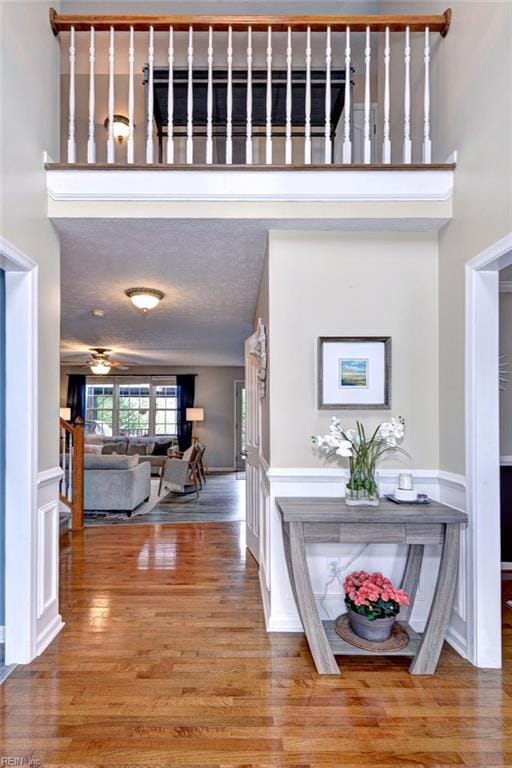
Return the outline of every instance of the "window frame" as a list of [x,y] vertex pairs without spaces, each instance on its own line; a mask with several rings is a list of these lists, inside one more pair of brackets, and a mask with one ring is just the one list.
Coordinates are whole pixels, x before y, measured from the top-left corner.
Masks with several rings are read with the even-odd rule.
[[[156,392],[158,387],[169,386],[177,388],[176,376],[159,377],[145,376],[96,376],[92,375],[86,377],[86,388],[98,386],[112,386],[113,390],[112,419],[112,435],[119,435],[120,396],[120,389],[124,386],[131,385],[149,385],[149,418],[148,437],[162,438],[167,437],[178,437],[179,421],[178,392],[176,392],[176,434],[156,434]],[[86,430],[89,422],[88,417],[89,412],[95,410],[88,407],[88,393],[86,389]],[[157,409],[160,410],[171,411],[174,409]],[[136,438],[138,436],[134,435],[130,437]]]

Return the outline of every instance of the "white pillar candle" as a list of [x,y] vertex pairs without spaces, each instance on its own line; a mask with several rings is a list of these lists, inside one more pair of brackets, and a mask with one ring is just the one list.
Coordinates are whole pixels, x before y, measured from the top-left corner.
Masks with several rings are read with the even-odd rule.
[[404,490],[413,490],[413,478],[411,474],[407,473],[400,473],[399,476],[399,481],[398,485],[399,489]]

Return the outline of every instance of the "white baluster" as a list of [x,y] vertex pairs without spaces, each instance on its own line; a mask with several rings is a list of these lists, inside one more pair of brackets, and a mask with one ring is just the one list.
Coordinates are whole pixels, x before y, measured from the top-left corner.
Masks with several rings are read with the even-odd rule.
[[430,51],[429,28],[426,26],[425,33],[424,64],[425,69],[424,80],[424,134],[422,158],[424,163],[431,163],[431,151],[430,128]]
[[364,164],[371,164],[371,148],[370,125],[370,76],[371,54],[371,44],[370,27],[366,26],[366,33],[365,60],[365,84],[364,107],[364,149],[363,153],[364,157]]
[[350,164],[352,159],[351,124],[351,58],[350,35],[350,27],[346,27],[346,34],[345,61],[345,81],[344,126],[343,159],[343,163]]
[[227,98],[226,105],[227,109],[226,120],[226,164],[232,164],[232,70],[233,58],[232,35],[232,27],[230,26],[228,30],[227,64]]
[[252,59],[253,55],[252,44],[252,28],[248,26],[247,53],[247,85],[246,108],[246,164],[251,165],[253,160],[252,131]]
[[285,164],[292,164],[292,32],[291,27],[288,27],[287,49],[286,53],[287,67],[286,98],[286,124],[285,155]]
[[271,26],[268,27],[267,42],[267,72],[266,95],[266,164],[272,164],[272,39]]
[[383,131],[383,141],[382,158],[384,164],[389,164],[391,160],[390,122],[390,32],[389,27],[386,27],[385,34],[384,65],[385,72],[384,95],[384,108]]
[[128,58],[129,64],[128,102],[128,127],[127,150],[127,164],[134,164],[134,64],[135,58],[134,35],[134,28],[130,25]]
[[412,159],[412,148],[410,134],[410,118],[411,120],[410,109],[411,105],[410,98],[410,59],[411,55],[410,38],[410,28],[408,26],[405,32],[405,43],[404,56],[405,72],[404,95],[404,130],[403,153],[403,160],[404,164],[410,164]]
[[153,122],[154,100],[154,74],[153,70],[154,66],[154,27],[150,26],[149,31],[148,54],[148,86],[147,113],[146,117],[147,121],[146,140],[146,164],[152,164],[154,160],[153,149],[154,151],[153,138]]
[[72,164],[76,162],[75,118],[75,61],[76,57],[75,40],[75,29],[72,25],[70,29],[69,56],[70,73],[69,80],[69,120],[67,150],[67,157],[68,163]]
[[327,27],[327,32],[325,58],[326,64],[325,102],[325,163],[329,165],[332,161],[331,123],[331,62],[332,58],[331,39],[331,28]]
[[193,29],[191,25],[189,28],[188,53],[188,75],[187,98],[187,128],[186,151],[186,160],[187,164],[193,164]]
[[115,50],[114,27],[110,26],[109,49],[108,53],[109,61],[109,77],[108,100],[108,127],[107,150],[107,163],[115,163],[115,155],[114,132],[113,124],[114,120],[114,77],[115,55]]
[[305,58],[306,62],[305,106],[305,132],[304,155],[304,160],[305,164],[311,164],[311,29],[308,25],[306,36],[306,54]]
[[95,31],[92,25],[90,29],[89,52],[89,94],[88,117],[88,130],[87,153],[87,163],[95,163],[96,158],[95,137]]
[[207,54],[208,66],[207,102],[207,127],[206,150],[206,164],[212,164],[213,160],[213,30],[211,26],[209,27],[208,42],[208,50]]
[[166,160],[168,164],[174,163],[174,128],[173,124],[174,116],[174,89],[173,80],[174,58],[174,48],[173,27],[170,25],[169,32],[168,59],[168,103],[167,126],[167,135]]

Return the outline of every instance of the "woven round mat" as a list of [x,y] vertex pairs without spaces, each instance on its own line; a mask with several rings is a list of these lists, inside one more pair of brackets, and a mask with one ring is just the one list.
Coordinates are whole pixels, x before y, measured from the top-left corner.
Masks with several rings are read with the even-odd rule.
[[390,652],[402,650],[409,642],[409,636],[406,630],[397,622],[393,626],[390,638],[384,641],[370,641],[362,638],[354,633],[350,625],[348,616],[344,614],[335,619],[335,631],[342,639],[354,646],[362,649],[378,653],[383,651]]

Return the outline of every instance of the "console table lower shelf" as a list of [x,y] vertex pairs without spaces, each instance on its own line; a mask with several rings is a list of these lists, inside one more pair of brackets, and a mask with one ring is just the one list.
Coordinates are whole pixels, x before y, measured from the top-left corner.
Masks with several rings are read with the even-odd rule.
[[380,650],[374,651],[361,648],[351,644],[338,635],[335,629],[335,621],[331,620],[325,620],[321,622],[333,655],[347,655],[370,656],[382,655],[415,657],[421,642],[422,634],[418,633],[406,622],[400,621],[401,626],[406,630],[409,636],[409,642],[403,649],[397,650]]
[[[378,508],[346,507],[342,498],[277,498],[276,502],[282,518],[283,541],[290,582],[304,630],[317,671],[321,674],[341,674],[335,655],[383,655],[410,656],[412,660],[409,670],[412,674],[430,675],[435,673],[451,614],[457,580],[461,528],[467,524],[467,515],[463,512],[436,502],[431,504],[419,514],[417,507],[397,506],[384,499]],[[401,587],[410,595],[410,605],[402,607],[399,618],[410,637],[408,644],[400,650],[367,650],[356,647],[343,639],[336,633],[334,621],[321,621],[311,583],[306,554],[306,543],[388,543],[409,545]],[[435,591],[425,629],[422,634],[415,632],[409,622],[417,591],[425,545],[440,545],[441,554]]]

